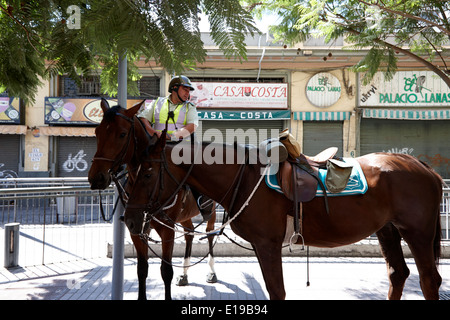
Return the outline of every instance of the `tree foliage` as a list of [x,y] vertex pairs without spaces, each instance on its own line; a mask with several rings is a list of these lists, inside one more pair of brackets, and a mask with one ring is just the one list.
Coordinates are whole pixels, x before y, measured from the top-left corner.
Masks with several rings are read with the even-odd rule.
[[397,70],[398,54],[404,54],[418,61],[428,68],[436,73],[450,86],[450,67],[448,59],[448,47],[450,43],[450,23],[448,19],[450,12],[450,0],[346,0],[342,1],[332,0],[267,0],[261,1],[251,0],[246,2],[255,15],[259,15],[266,10],[278,12],[281,20],[280,24],[271,28],[276,40],[282,39],[288,42],[293,43],[303,40],[309,36],[323,37],[328,42],[343,36],[350,45],[349,49],[357,50],[370,48],[367,54],[353,69],[365,73],[365,82],[369,81],[378,70],[383,70],[389,80]]
[[[14,1],[0,0],[0,90],[7,89],[10,95],[27,99],[34,98],[42,78],[47,78],[53,75],[67,74],[74,79],[79,79],[78,75],[101,71],[102,89],[107,93],[113,95],[117,92],[117,68],[118,54],[127,53],[129,79],[134,80],[140,77],[134,62],[142,56],[148,61],[152,59],[171,73],[179,73],[204,60],[206,54],[199,30],[199,13],[203,11],[208,17],[212,30],[212,38],[228,58],[246,59],[244,33],[254,34],[257,30],[250,14],[240,5],[238,0],[117,0],[66,0]],[[78,13],[80,23],[78,27],[73,25]],[[136,94],[136,87],[129,87],[129,94]]]

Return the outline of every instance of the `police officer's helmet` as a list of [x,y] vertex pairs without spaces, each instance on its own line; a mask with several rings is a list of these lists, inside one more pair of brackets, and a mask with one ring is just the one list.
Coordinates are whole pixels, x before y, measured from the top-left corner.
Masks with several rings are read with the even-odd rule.
[[170,93],[175,90],[176,91],[178,90],[179,86],[183,86],[188,87],[191,91],[195,90],[188,77],[181,75],[180,76],[176,76],[171,79],[168,90]]

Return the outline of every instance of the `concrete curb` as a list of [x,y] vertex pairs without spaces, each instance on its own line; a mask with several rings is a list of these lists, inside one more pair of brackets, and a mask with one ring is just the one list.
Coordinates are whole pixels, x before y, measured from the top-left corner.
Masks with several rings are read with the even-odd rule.
[[[363,240],[357,243],[334,248],[325,248],[309,247],[309,257],[365,257],[378,258],[382,256],[377,240]],[[241,257],[254,256],[254,252],[240,247],[230,242],[224,242],[218,241],[214,247],[214,256],[219,257]],[[194,242],[192,250],[192,257],[204,257],[208,252],[208,244],[205,239],[205,242]],[[295,245],[291,253],[288,247],[283,248],[283,256],[299,257],[306,256],[307,250],[301,250],[301,245]],[[184,257],[185,246],[184,242],[175,243],[173,257]],[[125,244],[125,258],[136,258],[136,252],[133,244],[129,242]],[[442,243],[441,258],[450,258],[450,243]],[[404,243],[402,246],[405,258],[411,258],[413,257],[408,246]],[[161,244],[150,244],[151,249],[159,256],[161,255]],[[107,253],[107,257],[112,258],[112,244],[108,243]],[[238,241],[239,244],[247,248],[251,248],[249,243],[242,241]],[[149,257],[155,256],[149,249]]]

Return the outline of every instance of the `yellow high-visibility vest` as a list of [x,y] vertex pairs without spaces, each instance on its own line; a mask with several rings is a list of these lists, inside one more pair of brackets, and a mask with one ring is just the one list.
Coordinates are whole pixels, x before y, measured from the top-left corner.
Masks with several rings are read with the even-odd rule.
[[173,118],[169,118],[169,99],[166,97],[159,97],[155,104],[153,115],[153,128],[158,131],[162,132],[166,127],[166,123],[168,118],[167,130],[167,134],[171,134],[178,129],[183,128],[187,123],[187,104],[191,102],[185,102],[182,104],[177,105],[177,106],[173,113]]

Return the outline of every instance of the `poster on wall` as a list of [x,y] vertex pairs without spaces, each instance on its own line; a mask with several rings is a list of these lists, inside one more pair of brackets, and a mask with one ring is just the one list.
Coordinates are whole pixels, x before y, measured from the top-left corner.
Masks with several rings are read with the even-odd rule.
[[199,108],[227,108],[256,109],[288,109],[287,83],[227,83],[205,82],[192,82],[195,90],[191,92],[191,101]]
[[[91,125],[95,125],[101,122],[103,116],[103,112],[100,106],[101,99],[79,98],[53,97],[45,97],[45,124],[70,125],[78,124]],[[127,108],[129,108],[143,100],[141,99],[127,99]],[[107,99],[110,106],[117,105],[117,99]],[[145,100],[145,105],[150,104],[152,100]]]
[[14,97],[0,96],[0,124],[20,124],[20,99]]

